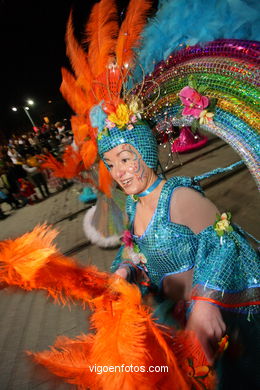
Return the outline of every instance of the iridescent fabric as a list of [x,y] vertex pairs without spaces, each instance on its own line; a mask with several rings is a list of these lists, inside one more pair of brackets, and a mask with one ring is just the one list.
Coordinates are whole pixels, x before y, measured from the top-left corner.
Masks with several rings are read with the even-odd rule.
[[143,160],[149,168],[155,169],[157,167],[158,159],[157,145],[156,140],[149,126],[144,123],[141,125],[135,125],[133,129],[129,130],[121,130],[116,127],[109,130],[109,135],[103,135],[101,139],[98,139],[98,148],[100,157],[103,158],[104,153],[110,150],[119,145],[127,143],[132,145],[141,155]]
[[[141,251],[147,259],[146,266],[152,287],[160,289],[163,278],[169,274],[184,272],[194,267],[194,277],[192,299],[206,299],[211,302],[234,311],[253,313],[259,311],[260,291],[259,257],[241,233],[241,229],[233,225],[234,231],[225,235],[221,240],[211,225],[196,236],[188,227],[170,222],[169,205],[174,190],[178,187],[190,187],[201,192],[201,188],[192,183],[192,179],[184,177],[175,177],[166,182],[161,192],[157,209],[145,232],[141,237],[133,236]],[[136,203],[128,196],[127,205],[127,211],[132,228],[135,214]],[[112,266],[113,272],[119,265],[121,256],[119,253]],[[258,301],[258,305],[254,303]]]

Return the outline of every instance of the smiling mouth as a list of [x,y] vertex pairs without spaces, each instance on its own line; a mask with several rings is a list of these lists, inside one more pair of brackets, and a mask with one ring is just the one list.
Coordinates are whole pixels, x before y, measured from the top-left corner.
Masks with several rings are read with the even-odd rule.
[[132,181],[132,178],[131,178],[121,181],[122,186],[125,187],[129,185]]

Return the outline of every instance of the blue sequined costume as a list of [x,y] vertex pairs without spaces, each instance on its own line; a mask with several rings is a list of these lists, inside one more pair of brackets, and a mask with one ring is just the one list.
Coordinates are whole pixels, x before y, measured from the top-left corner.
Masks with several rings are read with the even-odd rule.
[[[259,256],[248,243],[241,228],[234,226],[234,231],[225,235],[222,240],[216,233],[212,225],[196,235],[187,226],[176,224],[170,221],[169,207],[173,191],[178,187],[189,187],[201,192],[201,188],[194,183],[190,177],[173,177],[165,183],[161,192],[157,208],[144,234],[140,237],[133,235],[133,224],[135,215],[136,203],[129,196],[127,200],[127,210],[134,241],[147,259],[146,270],[152,287],[159,292],[163,278],[167,275],[186,271],[194,267],[193,290],[193,297],[204,297],[225,308],[229,308],[235,311],[252,314],[258,312],[260,306],[252,303],[259,300],[260,281],[259,266]],[[123,260],[121,256],[123,248],[122,247],[112,265],[112,271],[115,271]]]
[[[249,244],[241,228],[233,225],[234,231],[225,235],[221,241],[212,225],[196,235],[187,226],[171,223],[170,218],[169,207],[172,194],[177,187],[189,187],[201,192],[201,188],[195,184],[191,178],[183,177],[173,177],[165,183],[161,192],[157,208],[144,234],[140,237],[133,235],[133,239],[147,259],[145,269],[150,280],[150,288],[157,293],[161,293],[161,285],[163,278],[169,274],[183,272],[194,267],[192,298],[197,299],[202,298],[219,305],[222,310],[222,315],[227,327],[227,332],[230,338],[230,345],[223,357],[217,364],[219,382],[218,390],[242,389],[249,388],[255,389],[260,387],[259,357],[260,333],[260,319],[259,311],[260,289],[259,256]],[[159,304],[155,312],[155,316],[165,323],[172,324],[172,305],[165,301]],[[127,211],[132,231],[135,216],[136,204],[129,196],[127,202]],[[122,257],[124,247],[122,245],[111,267],[113,273],[123,262],[129,260]],[[131,274],[133,278],[135,267],[130,265]],[[142,291],[147,293],[147,287],[140,286]],[[258,305],[253,303],[258,301]]]

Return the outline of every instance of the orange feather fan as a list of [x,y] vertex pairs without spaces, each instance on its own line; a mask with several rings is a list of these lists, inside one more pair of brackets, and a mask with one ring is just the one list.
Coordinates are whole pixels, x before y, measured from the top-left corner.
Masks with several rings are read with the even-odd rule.
[[140,35],[145,24],[149,11],[151,10],[152,4],[151,0],[131,0],[128,7],[127,11],[126,16],[121,26],[119,34],[117,41],[116,52],[117,63],[119,67],[124,67],[125,64],[131,65],[133,58],[134,54],[133,49],[139,45],[140,41]]
[[99,162],[99,190],[104,193],[107,197],[111,197],[111,189],[113,181],[112,177],[110,173],[101,159]]
[[[39,363],[43,365],[56,375],[63,378],[69,383],[77,385],[79,389],[88,389],[143,390],[156,389],[171,390],[173,385],[179,390],[204,389],[213,390],[215,385],[215,375],[207,361],[199,343],[192,332],[180,331],[176,333],[171,328],[157,324],[152,317],[151,309],[142,305],[140,290],[136,286],[131,285],[124,280],[99,271],[93,266],[83,268],[74,261],[59,254],[52,242],[57,233],[43,225],[15,240],[6,240],[0,244],[0,280],[27,290],[38,288],[47,291],[53,298],[65,304],[77,300],[89,304],[94,311],[91,322],[97,334],[91,335],[84,335],[75,340],[60,337],[51,350],[30,355]],[[118,372],[108,372],[100,376],[94,367],[117,366]],[[168,366],[168,372],[147,372],[148,366]],[[121,366],[125,366],[140,367],[133,370],[123,370]]]
[[[172,390],[173,386],[177,390],[188,390],[195,389],[199,390],[214,389],[214,373],[209,367],[198,367],[188,343],[192,341],[192,333],[178,331],[174,338],[177,349],[182,350],[181,342],[185,346],[182,355],[187,360],[194,361],[194,370],[202,376],[198,379],[187,370],[183,368],[183,361],[176,357],[171,334],[172,330],[167,327],[162,327],[154,322],[150,309],[142,305],[140,292],[137,287],[129,284],[121,279],[115,279],[110,282],[110,287],[106,294],[97,298],[92,301],[92,307],[95,311],[91,318],[92,325],[96,332],[94,335],[84,335],[74,339],[63,338],[59,337],[51,350],[38,353],[29,353],[34,360],[47,368],[54,374],[62,378],[67,382],[76,385],[78,389],[103,390],[113,389],[118,390]],[[146,371],[151,367],[164,366],[168,371]],[[114,367],[112,372],[107,371],[99,375],[101,368]],[[211,376],[207,383],[204,377],[210,372]]]
[[115,0],[102,0],[93,6],[89,19],[86,26],[86,42],[89,43],[88,54],[89,63],[93,74],[97,76],[105,70],[110,61],[114,59],[115,49],[119,28],[117,19],[118,19],[117,9]]
[[92,266],[86,267],[81,267],[72,259],[61,255],[58,251],[53,243],[54,238],[58,235],[57,231],[46,226],[47,225],[36,226],[33,231],[13,240],[6,240],[0,243],[0,281],[9,285],[14,285],[26,290],[37,289],[46,290],[54,299],[65,303],[73,300],[78,300],[85,303],[92,299],[105,293],[108,287],[108,283],[110,275],[104,272],[98,271],[96,267]]

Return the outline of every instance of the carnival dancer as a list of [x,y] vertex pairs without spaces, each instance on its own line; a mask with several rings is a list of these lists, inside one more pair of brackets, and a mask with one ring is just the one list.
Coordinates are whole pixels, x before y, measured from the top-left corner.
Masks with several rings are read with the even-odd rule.
[[[219,38],[219,22],[225,29],[228,18],[223,18],[223,9],[230,12],[233,2],[226,8],[226,1],[220,1],[220,7],[208,6],[204,22],[200,3],[197,7],[194,2],[163,1],[156,17],[148,26],[158,37],[157,20],[162,16],[167,34],[158,34],[163,44],[152,44],[149,50],[138,54],[138,60],[149,60],[149,72],[142,64],[133,69],[135,55],[132,49],[140,44],[140,37],[151,3],[147,1],[132,0],[121,27],[116,20],[117,11],[113,0],[102,0],[94,6],[86,29],[88,52],[75,40],[71,14],[67,30],[67,50],[75,75],[63,69],[63,91],[77,115],[72,118],[72,128],[87,170],[96,161],[97,148],[102,161],[103,179],[110,177],[104,166],[129,197],[126,206],[130,226],[124,237],[124,242],[111,268],[120,277],[113,282],[107,275],[97,275],[94,281],[88,280],[91,270],[79,270],[63,258],[50,257],[45,267],[45,258],[34,262],[35,269],[24,265],[24,258],[18,266],[6,256],[6,279],[14,277],[14,283],[28,288],[44,288],[56,297],[65,292],[72,297],[83,298],[94,308],[93,322],[97,333],[72,340],[60,338],[52,350],[36,355],[36,360],[67,381],[82,388],[101,389],[140,389],[144,390],[193,389],[214,388],[214,382],[206,383],[213,371],[211,365],[218,362],[217,345],[226,346],[228,337],[231,343],[224,355],[218,376],[218,389],[259,388],[257,353],[259,334],[259,256],[249,244],[244,231],[231,222],[231,213],[219,211],[204,195],[198,181],[212,173],[193,178],[176,176],[167,181],[156,174],[158,160],[156,143],[151,127],[167,117],[176,126],[196,126],[199,122],[202,129],[218,135],[238,151],[254,176],[258,180],[257,166],[260,151],[255,149],[258,112],[255,107],[259,46],[257,42],[228,38],[199,45],[201,35],[176,52],[173,35],[178,34],[178,46],[186,36],[180,29],[169,27],[169,10],[179,11],[179,22],[185,28],[190,25],[179,5],[193,11],[192,34],[202,27],[196,18],[200,14],[200,20],[211,39]],[[147,361],[165,359],[172,369],[171,376],[127,375],[90,375],[89,362],[124,362],[129,357],[136,361],[143,357]],[[142,306],[136,287],[126,283],[124,279],[137,284],[143,293],[152,292],[156,300],[170,299],[175,325],[186,328],[179,338],[175,330],[154,323],[147,308]],[[255,15],[246,2],[240,1],[239,17],[235,18],[239,26],[246,26]],[[136,69],[143,69],[147,75],[131,89],[132,83],[128,76],[135,74]],[[203,364],[194,365],[193,352],[203,356]],[[207,18],[213,10],[219,14],[212,26]],[[185,348],[185,331],[191,331],[194,337],[188,339],[189,349]],[[146,41],[150,43],[155,37],[148,28]],[[159,303],[156,318],[160,321],[161,307]],[[62,268],[65,277],[56,278]],[[172,19],[178,19],[173,12]],[[13,266],[15,272],[8,272]]]

